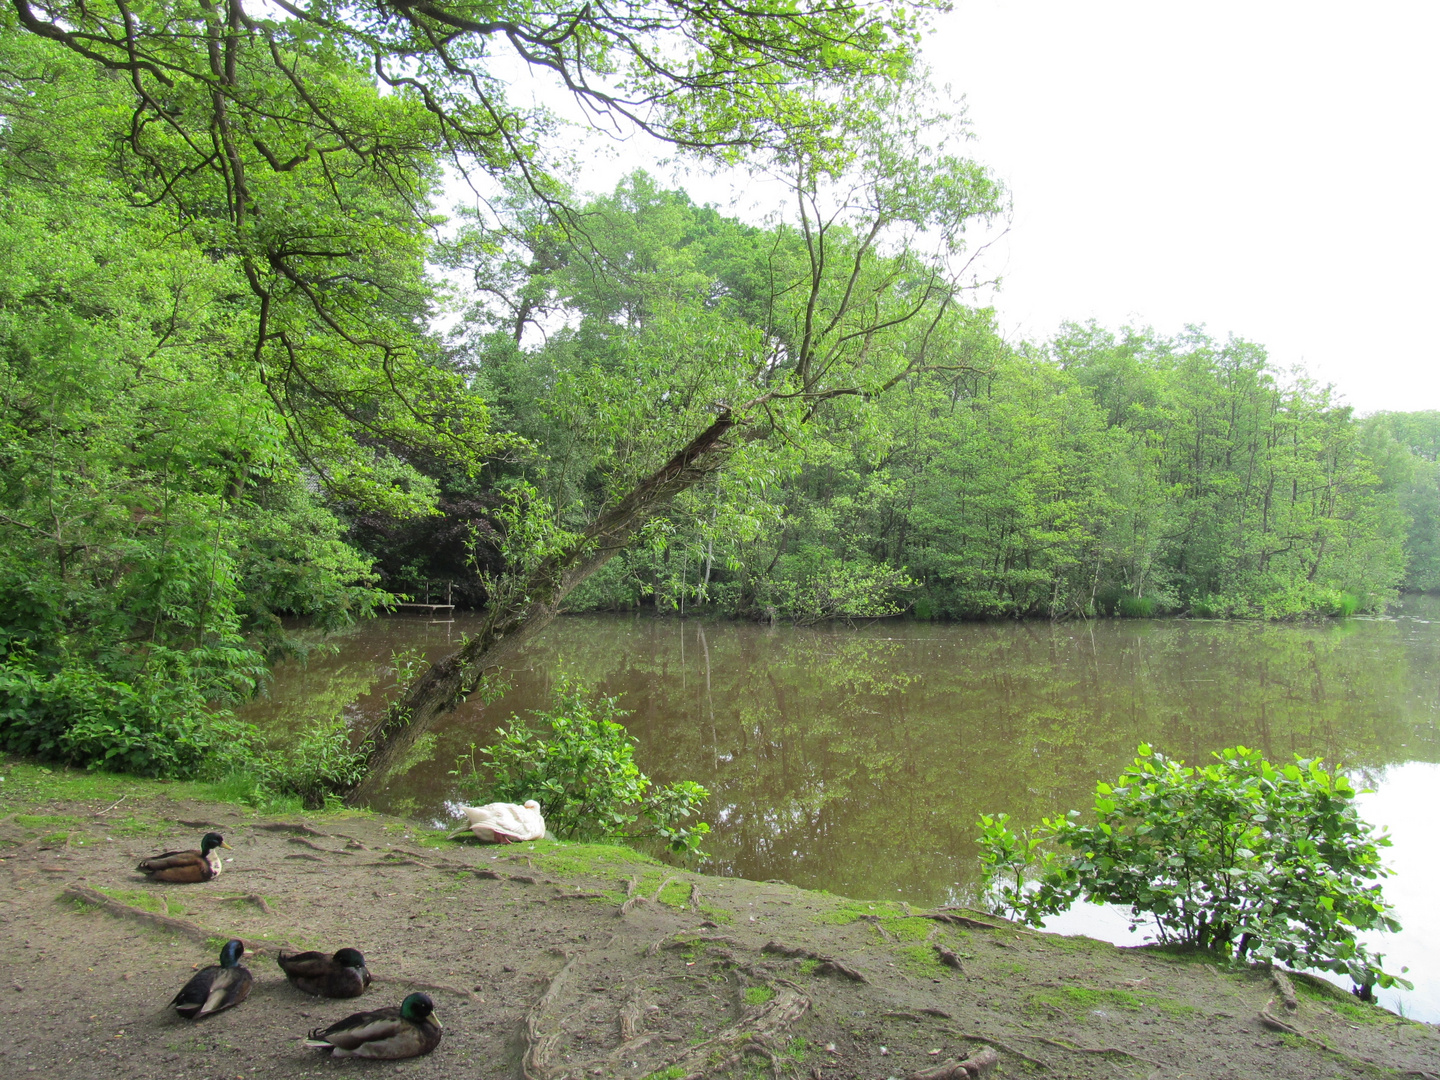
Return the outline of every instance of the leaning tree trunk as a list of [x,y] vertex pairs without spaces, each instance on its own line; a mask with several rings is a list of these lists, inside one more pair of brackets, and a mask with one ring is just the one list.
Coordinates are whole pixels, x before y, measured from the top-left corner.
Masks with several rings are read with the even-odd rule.
[[346,796],[349,804],[363,804],[383,787],[419,737],[442,715],[454,708],[475,688],[482,676],[542,630],[558,613],[568,594],[632,541],[641,526],[678,495],[721,467],[732,444],[725,438],[737,421],[728,409],[661,468],[635,486],[623,499],[603,511],[575,542],[538,564],[526,577],[515,579],[493,597],[480,631],[459,650],[434,664],[412,683],[365,736],[366,775]]

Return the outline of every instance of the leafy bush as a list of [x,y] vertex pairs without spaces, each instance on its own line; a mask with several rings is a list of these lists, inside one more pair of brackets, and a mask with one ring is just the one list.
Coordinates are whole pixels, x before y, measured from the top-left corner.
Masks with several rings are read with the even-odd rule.
[[261,795],[298,797],[307,808],[338,806],[340,794],[354,788],[365,777],[366,757],[353,748],[349,729],[342,717],[336,717],[333,721],[316,725],[305,731],[291,745],[270,748],[253,756],[252,768],[257,790]]
[[1120,616],[1128,618],[1150,618],[1156,613],[1156,603],[1151,597],[1143,597],[1123,596],[1115,603]]
[[460,758],[452,775],[459,776],[467,793],[485,801],[538,801],[549,828],[558,836],[592,839],[621,839],[660,838],[672,850],[700,854],[699,845],[710,829],[707,823],[684,824],[710,794],[702,785],[683,780],[657,788],[634,761],[635,739],[624,729],[616,698],[592,695],[585,687],[562,682],[554,693],[552,709],[498,730],[499,741],[478,751],[491,760],[477,763],[473,744],[469,756]]
[[126,679],[81,661],[49,669],[18,650],[0,661],[0,748],[45,759],[157,777],[212,775],[224,769],[243,727],[227,713],[210,709],[195,673],[187,667],[190,654],[174,654],[149,669],[135,670]]
[[1296,759],[1294,764],[1275,767],[1257,751],[1238,746],[1218,752],[1213,763],[1190,768],[1141,745],[1138,756],[1114,785],[1097,784],[1092,824],[1081,824],[1077,810],[1019,835],[1009,828],[1007,814],[981,816],[981,857],[985,887],[996,904],[1034,925],[1080,900],[1128,905],[1133,925],[1148,917],[1155,922],[1161,941],[1210,950],[1239,959],[1254,958],[1348,974],[1367,998],[1373,986],[1411,985],[1379,968],[1383,957],[1369,952],[1356,936],[1370,930],[1399,931],[1377,882],[1386,875],[1378,850],[1391,842],[1360,819],[1352,802],[1355,793],[1345,776],[1326,772],[1319,760]]

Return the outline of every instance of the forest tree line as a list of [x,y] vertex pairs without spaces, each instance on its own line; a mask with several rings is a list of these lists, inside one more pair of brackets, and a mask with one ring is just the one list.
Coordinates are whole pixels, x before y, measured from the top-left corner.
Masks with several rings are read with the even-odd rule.
[[[1148,330],[1069,325],[1051,341],[1010,345],[996,331],[993,310],[972,307],[947,325],[955,366],[909,378],[885,394],[835,407],[788,454],[772,455],[761,470],[732,470],[684,494],[639,543],[609,562],[568,599],[570,610],[705,611],[746,618],[803,622],[912,613],[923,618],[1149,616],[1289,618],[1379,610],[1400,591],[1440,588],[1435,514],[1440,507],[1440,413],[1390,414],[1359,418],[1301,371],[1277,370],[1260,345],[1233,338],[1221,342],[1195,327],[1172,339]],[[635,425],[646,423],[650,358],[633,358],[684,293],[763,328],[776,255],[799,240],[783,228],[749,227],[640,175],[584,205],[587,251],[570,250],[532,234],[518,264],[526,282],[520,303],[472,307],[457,353],[493,402],[498,422],[537,451],[470,482],[440,475],[442,517],[360,526],[356,537],[395,591],[451,586],[483,603],[472,568],[496,557],[504,524],[482,511],[518,490],[537,491],[562,528],[592,517],[607,495],[606,475],[629,450]],[[484,295],[501,295],[493,260],[475,270]]]
[[[261,688],[270,662],[309,646],[297,626],[333,630],[425,589],[513,615],[495,641],[562,608],[696,610],[795,622],[898,614],[951,618],[1160,614],[1283,617],[1377,609],[1400,588],[1440,588],[1435,413],[1357,418],[1301,376],[1276,371],[1256,344],[1074,326],[1049,343],[1007,344],[988,309],[972,305],[966,232],[1006,212],[1003,186],[941,137],[958,123],[907,82],[915,27],[843,7],[778,19],[759,37],[738,7],[715,5],[709,27],[755,51],[750,61],[704,51],[722,70],[646,68],[665,137],[731,162],[742,153],[787,184],[799,210],[747,224],[635,173],[607,195],[581,196],[557,180],[493,85],[477,100],[457,41],[492,31],[460,26],[441,48],[425,24],[349,26],[298,5],[288,20],[254,19],[234,0],[221,20],[212,6],[19,5],[0,30],[0,745],[11,750],[156,774],[191,772],[229,754],[281,787],[353,785],[357,766],[338,721],[277,754],[222,710]],[[493,187],[483,212],[444,221],[443,167],[464,157]],[[442,334],[443,272],[469,285],[458,326]],[[479,652],[444,691],[450,701],[484,664]],[[614,65],[615,59],[555,54],[553,65]],[[774,73],[752,100],[749,70]],[[635,35],[595,23],[628,49]]]

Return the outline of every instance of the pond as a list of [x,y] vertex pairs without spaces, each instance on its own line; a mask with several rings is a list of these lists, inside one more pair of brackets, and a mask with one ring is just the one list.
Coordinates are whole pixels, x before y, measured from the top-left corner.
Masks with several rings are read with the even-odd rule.
[[[1429,856],[1440,800],[1440,599],[1418,598],[1396,607],[1390,617],[1301,624],[1118,620],[1061,623],[937,624],[892,620],[815,628],[628,616],[571,616],[560,619],[516,658],[505,675],[512,688],[487,708],[472,699],[437,730],[427,757],[391,783],[378,809],[439,819],[453,793],[455,759],[516,713],[543,707],[562,673],[620,697],[644,769],[658,780],[693,779],[711,790],[708,872],[774,880],[864,899],[893,898],[929,905],[966,898],[977,879],[976,816],[1004,810],[1021,824],[1088,804],[1096,781],[1113,779],[1142,741],[1192,762],[1234,743],[1262,748],[1273,761],[1313,755],[1341,765],[1376,794],[1365,796],[1361,812],[1396,837],[1385,861],[1399,872],[1385,884],[1406,932],[1380,944],[1391,971],[1407,964],[1417,989],[1397,1000],[1410,1016],[1440,1021],[1440,928],[1433,901],[1440,877]],[[335,652],[278,670],[269,698],[247,708],[247,719],[279,728],[344,712],[357,720],[378,714],[393,683],[392,652],[414,648],[438,659],[479,621],[461,616],[450,624],[395,616],[363,624],[338,639]],[[1123,942],[1139,941],[1113,911],[1085,907],[1059,925]]]

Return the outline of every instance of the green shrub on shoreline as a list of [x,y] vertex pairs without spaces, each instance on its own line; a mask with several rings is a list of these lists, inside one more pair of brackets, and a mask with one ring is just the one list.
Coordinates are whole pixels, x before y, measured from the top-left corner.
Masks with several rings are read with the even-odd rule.
[[[457,777],[466,796],[480,801],[539,802],[548,827],[556,836],[595,840],[659,839],[672,851],[703,855],[699,847],[710,828],[706,822],[687,823],[710,793],[701,785],[687,780],[656,786],[634,761],[635,740],[619,720],[625,716],[616,698],[596,694],[562,679],[554,694],[550,711],[536,711],[528,721],[515,717],[510,727],[496,730],[500,741],[461,757],[451,775]],[[490,760],[476,761],[477,752]]]
[[1364,999],[1373,1000],[1373,987],[1411,986],[1380,967],[1383,959],[1357,939],[1366,931],[1400,929],[1381,893],[1380,879],[1388,874],[1378,852],[1391,842],[1361,819],[1353,804],[1355,792],[1344,775],[1327,773],[1318,759],[1296,759],[1294,764],[1274,766],[1258,751],[1236,746],[1216,753],[1214,763],[1190,768],[1141,744],[1138,756],[1114,784],[1097,784],[1092,823],[1083,823],[1077,810],[1016,834],[1005,814],[980,817],[983,885],[996,906],[1035,926],[1080,900],[1129,906],[1132,924],[1152,920],[1162,941],[1242,959],[1272,960],[1349,975]]

